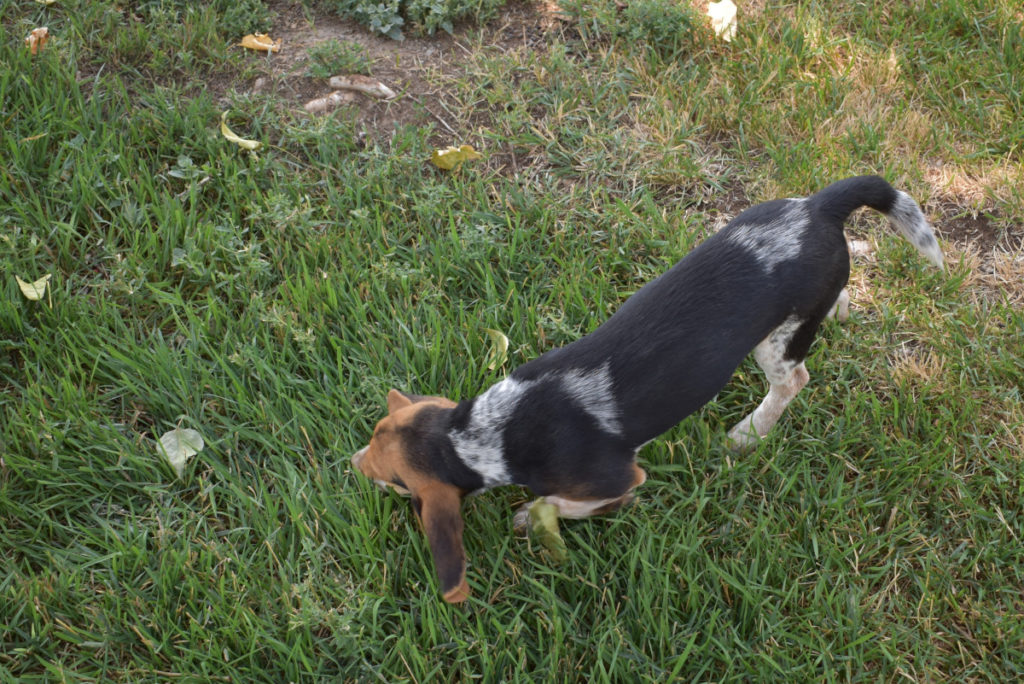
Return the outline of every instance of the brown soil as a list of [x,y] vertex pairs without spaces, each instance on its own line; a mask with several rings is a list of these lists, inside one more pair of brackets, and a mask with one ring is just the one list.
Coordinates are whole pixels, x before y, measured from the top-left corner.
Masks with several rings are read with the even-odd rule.
[[936,226],[936,230],[944,240],[962,245],[970,245],[977,251],[984,254],[994,251],[1018,252],[1024,250],[1024,232],[1018,231],[1001,230],[989,216],[964,212],[962,208],[950,205],[942,208],[941,213],[944,217],[940,225]]

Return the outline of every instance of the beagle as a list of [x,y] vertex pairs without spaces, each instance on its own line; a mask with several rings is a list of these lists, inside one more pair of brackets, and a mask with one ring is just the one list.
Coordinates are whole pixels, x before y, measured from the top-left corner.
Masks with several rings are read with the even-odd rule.
[[876,175],[841,180],[808,197],[776,200],[747,209],[667,271],[632,295],[609,319],[585,337],[524,364],[479,396],[459,402],[392,391],[387,395],[388,415],[378,423],[368,445],[353,455],[353,466],[382,486],[409,493],[429,543],[444,600],[457,603],[470,596],[462,538],[461,497],[508,483],[525,486],[558,508],[560,516],[578,518],[614,510],[628,502],[646,476],[635,460],[638,449],[711,400],[726,384],[737,367],[751,351],[770,383],[764,400],[728,433],[733,448],[749,449],[765,436],[810,377],[803,362],[821,321],[833,312],[845,318],[850,259],[842,226],[852,211],[866,205],[880,212],[929,262],[942,269],[944,256],[917,202]]

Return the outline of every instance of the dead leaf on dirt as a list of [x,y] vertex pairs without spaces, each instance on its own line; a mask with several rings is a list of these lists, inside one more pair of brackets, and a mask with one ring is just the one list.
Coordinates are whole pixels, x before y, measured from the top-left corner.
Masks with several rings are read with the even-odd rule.
[[354,101],[356,97],[353,93],[337,91],[334,91],[326,96],[309,101],[304,106],[307,112],[312,113],[321,113],[347,103]]
[[378,80],[362,75],[354,74],[352,75],[339,75],[330,78],[329,83],[330,87],[337,89],[358,91],[368,95],[382,99],[391,99],[396,97],[396,93],[391,89]]
[[39,27],[32,30],[29,35],[25,38],[25,43],[29,48],[31,54],[35,55],[43,49],[49,38],[48,27]]
[[53,274],[46,274],[46,275],[30,283],[23,280],[15,274],[16,281],[21,291],[26,298],[31,301],[40,301],[46,292],[47,285]]
[[243,139],[232,131],[226,124],[226,117],[230,111],[225,111],[222,115],[220,128],[223,136],[229,141],[237,144],[244,149],[251,151],[258,150],[261,146],[261,142],[254,140]]
[[432,153],[431,162],[439,168],[446,170],[452,170],[457,168],[466,161],[470,161],[482,158],[481,154],[475,151],[473,147],[467,144],[464,144],[458,147],[450,147],[436,150]]
[[245,48],[260,51],[276,53],[280,51],[282,44],[281,38],[275,41],[266,34],[257,34],[249,34],[243,37],[239,45]]

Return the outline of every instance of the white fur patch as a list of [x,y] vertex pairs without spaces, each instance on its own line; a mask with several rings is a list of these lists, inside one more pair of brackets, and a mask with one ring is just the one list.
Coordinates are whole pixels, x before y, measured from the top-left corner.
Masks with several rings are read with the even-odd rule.
[[590,371],[575,370],[551,373],[535,380],[521,381],[509,377],[492,386],[474,400],[466,429],[453,431],[450,438],[457,455],[464,464],[482,477],[485,489],[511,483],[511,476],[506,465],[503,435],[504,428],[525,393],[536,384],[547,382],[559,383],[576,405],[594,418],[600,428],[613,435],[621,435],[622,427],[615,399],[609,366],[606,362],[601,368]]
[[614,435],[621,435],[622,428],[614,392],[609,363],[605,363],[601,368],[590,371],[574,370],[566,372],[561,379],[563,387],[576,403],[596,421],[602,430]]
[[810,226],[805,198],[791,198],[778,216],[767,222],[742,224],[729,229],[729,240],[738,247],[748,250],[768,272],[772,272],[779,265],[797,258],[805,241],[805,234]]
[[770,384],[784,383],[791,373],[793,368],[798,365],[801,361],[784,358],[785,352],[795,333],[804,321],[796,316],[790,316],[755,347],[754,354],[755,360],[764,372]]
[[916,201],[903,191],[897,191],[897,198],[887,216],[891,224],[923,255],[933,264],[940,268],[943,268],[943,255],[931,227]]
[[583,501],[567,499],[559,496],[544,496],[544,502],[558,507],[559,517],[576,519],[585,518],[593,515],[598,511],[607,506],[628,497],[632,497],[631,492],[623,496],[596,500]]
[[507,377],[475,399],[466,429],[452,432],[450,436],[458,457],[470,468],[483,477],[485,489],[511,483],[511,477],[505,463],[502,433],[505,424],[523,394],[533,382],[521,382]]
[[769,334],[754,350],[755,360],[764,372],[769,382],[769,392],[759,406],[738,423],[728,434],[734,448],[741,450],[753,448],[768,432],[777,421],[788,404],[809,380],[804,362],[785,358],[785,352],[794,335],[804,321],[796,316],[791,316]]

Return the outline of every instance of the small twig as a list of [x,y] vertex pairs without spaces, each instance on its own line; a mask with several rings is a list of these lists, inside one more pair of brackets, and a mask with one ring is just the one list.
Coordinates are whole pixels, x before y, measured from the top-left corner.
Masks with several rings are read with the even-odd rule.
[[416,96],[409,93],[404,94],[410,98],[421,106],[439,122],[447,131],[453,135],[457,135],[457,132],[440,116],[432,111]]

